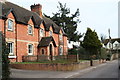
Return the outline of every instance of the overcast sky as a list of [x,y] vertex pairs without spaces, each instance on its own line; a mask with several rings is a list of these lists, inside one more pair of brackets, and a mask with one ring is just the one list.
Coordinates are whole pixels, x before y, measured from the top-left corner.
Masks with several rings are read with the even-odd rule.
[[30,10],[30,5],[37,4],[38,4],[38,3],[42,5],[43,9],[43,13],[47,14],[48,15],[52,16],[52,13],[54,13],[58,11],[57,6],[58,6],[58,2],[60,2],[64,4],[65,3],[66,3],[68,8],[70,8],[71,12],[71,14],[75,12],[78,7],[80,11],[80,18],[81,22],[78,26],[77,30],[81,33],[85,33],[87,28],[88,27],[89,27],[93,30],[95,30],[98,34],[99,37],[101,33],[102,34],[103,34],[107,36],[108,36],[108,30],[110,27],[111,33],[111,37],[113,38],[117,38],[118,36],[118,1],[120,0],[6,0],[13,3],[18,4],[18,5]]

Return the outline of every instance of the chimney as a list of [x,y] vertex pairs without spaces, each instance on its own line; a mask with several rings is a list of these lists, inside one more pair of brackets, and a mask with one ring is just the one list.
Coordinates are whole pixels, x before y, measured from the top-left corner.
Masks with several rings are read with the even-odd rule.
[[5,3],[7,1],[5,0],[0,0],[1,3]]
[[42,19],[42,5],[38,4],[35,4],[30,6],[31,7],[31,11],[36,12]]

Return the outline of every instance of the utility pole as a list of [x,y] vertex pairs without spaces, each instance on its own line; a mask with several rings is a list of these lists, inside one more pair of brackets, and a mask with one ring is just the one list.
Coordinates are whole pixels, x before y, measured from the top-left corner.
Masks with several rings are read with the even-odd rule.
[[110,31],[110,27],[108,30],[109,38],[109,53],[111,53],[111,45],[112,47],[111,42]]

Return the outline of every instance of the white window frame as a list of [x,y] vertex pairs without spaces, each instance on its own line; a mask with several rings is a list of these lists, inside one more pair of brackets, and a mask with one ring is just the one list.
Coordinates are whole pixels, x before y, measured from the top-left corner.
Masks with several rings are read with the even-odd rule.
[[52,31],[49,31],[49,35],[52,36],[53,35]]
[[63,47],[61,45],[59,48],[59,55],[63,55]]
[[[32,35],[33,33],[33,29],[32,25],[28,25],[28,34]],[[31,28],[31,29],[30,30],[30,28]]]
[[45,35],[44,29],[41,28],[39,33],[40,35],[40,37],[44,37]]
[[63,39],[61,38],[63,38],[61,33],[60,35],[59,33],[59,40],[62,41]]
[[[14,27],[14,21],[12,19],[8,19],[8,31],[13,31],[13,27]],[[12,25],[10,26],[10,20],[12,22]],[[11,28],[10,28],[11,27]]]
[[[11,46],[7,46],[9,47],[9,52],[10,50],[9,55],[10,56],[14,56],[14,43],[12,42],[8,42],[7,45],[9,44],[13,44]],[[10,48],[11,47],[13,48]]]
[[[33,48],[33,44],[28,44],[28,55],[33,55]],[[32,46],[31,48],[32,48],[30,53],[30,49],[29,46]]]

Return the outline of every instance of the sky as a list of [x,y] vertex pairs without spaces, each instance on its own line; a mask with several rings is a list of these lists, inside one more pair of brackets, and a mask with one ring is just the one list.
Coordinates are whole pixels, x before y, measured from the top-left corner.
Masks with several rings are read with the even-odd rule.
[[81,33],[85,33],[87,29],[87,27],[91,28],[91,29],[96,31],[99,37],[100,37],[101,34],[103,34],[107,36],[108,39],[108,29],[110,28],[111,37],[114,38],[118,38],[118,4],[119,0],[6,0],[8,1],[16,4],[29,10],[30,10],[30,6],[34,4],[38,4],[38,3],[42,5],[42,7],[43,13],[48,14],[46,15],[52,16],[52,13],[54,13],[58,11],[57,6],[58,6],[58,2],[60,2],[64,4],[66,3],[68,8],[70,8],[71,12],[71,14],[74,14],[77,9],[78,7],[80,12],[80,16],[79,18],[81,22],[81,23],[78,24],[77,32],[78,30],[80,34]]

